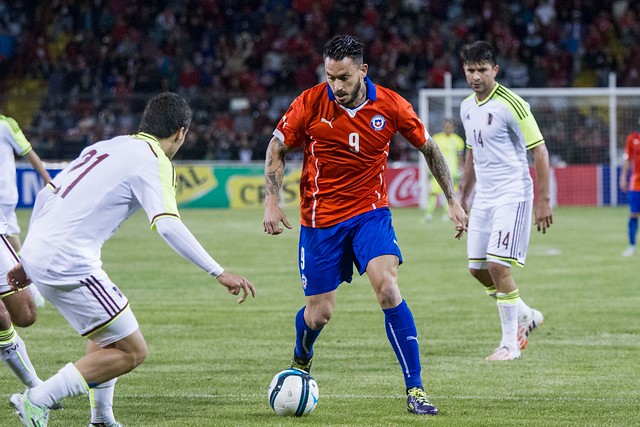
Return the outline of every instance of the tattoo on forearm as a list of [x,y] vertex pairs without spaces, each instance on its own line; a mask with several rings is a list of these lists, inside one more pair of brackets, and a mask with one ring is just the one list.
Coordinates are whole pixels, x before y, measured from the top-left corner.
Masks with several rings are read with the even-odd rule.
[[[279,139],[273,138],[266,153],[265,168],[265,193],[267,196],[272,195],[278,195],[283,182],[285,166],[285,160],[286,148],[282,142]],[[274,145],[274,141],[277,141],[277,145]]]
[[420,150],[423,154],[430,170],[436,180],[442,189],[446,198],[449,199],[455,195],[453,182],[449,168],[444,157],[435,142],[430,137],[428,141]]

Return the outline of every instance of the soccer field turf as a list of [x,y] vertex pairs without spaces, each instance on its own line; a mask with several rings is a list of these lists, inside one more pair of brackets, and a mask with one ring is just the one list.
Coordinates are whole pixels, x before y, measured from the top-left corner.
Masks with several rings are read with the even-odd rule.
[[[406,413],[403,377],[384,330],[383,316],[366,278],[355,276],[353,283],[340,285],[334,316],[316,343],[313,373],[321,393],[314,413],[301,419],[278,418],[267,405],[267,387],[274,374],[288,366],[294,344],[294,314],[304,303],[297,270],[298,217],[295,211],[287,212],[294,228],[279,236],[267,236],[262,229],[262,210],[182,210],[183,220],[219,263],[234,273],[245,275],[257,286],[257,298],[240,305],[216,281],[174,253],[148,225],[144,213],[127,220],[103,249],[104,268],[128,297],[151,350],[145,364],[118,380],[114,407],[117,419],[127,426],[378,426],[422,425],[451,426],[640,426],[639,364],[640,360],[640,257],[624,258],[619,255],[626,246],[626,208],[556,208],[553,225],[545,236],[534,230],[525,269],[515,268],[514,275],[523,298],[546,315],[544,327],[534,332],[521,360],[494,364],[483,360],[501,340],[496,305],[467,272],[465,240],[455,241],[451,223],[421,223],[422,212],[415,209],[394,209],[394,223],[405,262],[399,273],[399,286],[413,313],[419,330],[424,382],[441,414],[427,419]],[[42,379],[83,355],[85,341],[73,331],[50,304],[46,304],[33,327],[18,330]],[[65,399],[64,410],[51,413],[50,426],[86,426],[89,420],[88,397]],[[0,388],[5,399],[22,387],[5,366],[0,367]],[[6,403],[0,413],[0,427],[21,425]],[[29,211],[18,212],[23,229],[27,228]]]

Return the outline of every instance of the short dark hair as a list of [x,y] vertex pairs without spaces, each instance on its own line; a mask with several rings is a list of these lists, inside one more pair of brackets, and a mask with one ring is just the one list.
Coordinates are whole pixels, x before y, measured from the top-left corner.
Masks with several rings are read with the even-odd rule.
[[360,65],[364,63],[364,47],[362,42],[356,37],[349,35],[336,35],[326,42],[324,49],[324,57],[339,61],[347,57],[351,58],[356,64]]
[[191,123],[192,117],[192,112],[186,101],[180,95],[170,92],[164,92],[155,96],[150,100],[145,108],[139,127],[138,131],[147,133],[159,138],[167,138],[174,134],[182,128],[188,129]]
[[493,66],[496,66],[495,52],[492,45],[484,41],[478,41],[464,45],[461,50],[460,56],[464,64],[477,64],[486,62]]

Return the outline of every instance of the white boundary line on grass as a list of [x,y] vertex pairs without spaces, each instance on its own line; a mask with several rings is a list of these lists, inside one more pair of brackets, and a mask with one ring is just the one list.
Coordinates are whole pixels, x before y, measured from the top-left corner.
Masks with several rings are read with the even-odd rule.
[[[209,399],[248,398],[266,398],[266,390],[264,394],[217,394],[197,393],[193,394],[189,393],[183,394],[172,393],[162,394],[117,394],[118,398],[141,398],[145,399],[166,398],[196,398]],[[560,396],[552,397],[509,397],[501,396],[499,400],[522,401],[578,401],[601,402],[634,402],[639,399],[633,398],[621,398],[615,397],[611,398],[593,397],[564,397]],[[392,396],[369,395],[339,394],[321,394],[321,398],[344,399],[403,399],[407,396],[399,395]],[[495,400],[495,396],[442,396],[430,395],[430,398],[437,399],[472,400]]]

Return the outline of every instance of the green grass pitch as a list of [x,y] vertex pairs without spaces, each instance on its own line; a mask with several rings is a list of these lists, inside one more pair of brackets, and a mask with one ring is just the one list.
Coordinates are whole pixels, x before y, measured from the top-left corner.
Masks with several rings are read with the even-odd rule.
[[[394,223],[405,262],[399,273],[399,286],[413,313],[419,330],[424,379],[430,396],[441,412],[437,417],[420,417],[406,413],[402,375],[385,334],[382,315],[366,277],[355,277],[351,285],[341,285],[334,317],[316,344],[313,374],[319,385],[320,401],[313,414],[299,419],[276,417],[267,404],[266,391],[273,374],[288,366],[294,343],[294,314],[304,303],[297,270],[298,219],[295,210],[288,213],[295,228],[275,237],[263,234],[261,210],[182,210],[183,220],[219,263],[231,271],[248,277],[257,287],[257,297],[240,306],[217,282],[174,253],[147,225],[146,215],[139,213],[125,223],[103,249],[104,268],[129,298],[151,351],[146,363],[120,379],[116,387],[115,414],[125,426],[625,426],[640,425],[640,257],[624,258],[619,255],[626,245],[626,208],[557,208],[552,227],[546,235],[533,231],[526,267],[513,272],[523,298],[545,314],[545,326],[535,332],[520,361],[488,364],[484,359],[500,341],[497,306],[467,272],[465,240],[455,241],[451,223],[420,223],[422,213],[416,209],[395,209]],[[19,331],[40,374],[44,379],[83,354],[85,343],[49,304],[40,311],[36,325]],[[87,426],[89,419],[88,397],[65,399],[64,410],[51,414],[50,426]],[[6,367],[0,367],[0,387],[4,400],[22,386]],[[6,401],[0,413],[0,427],[21,425]],[[30,211],[19,211],[20,222],[26,230]]]

